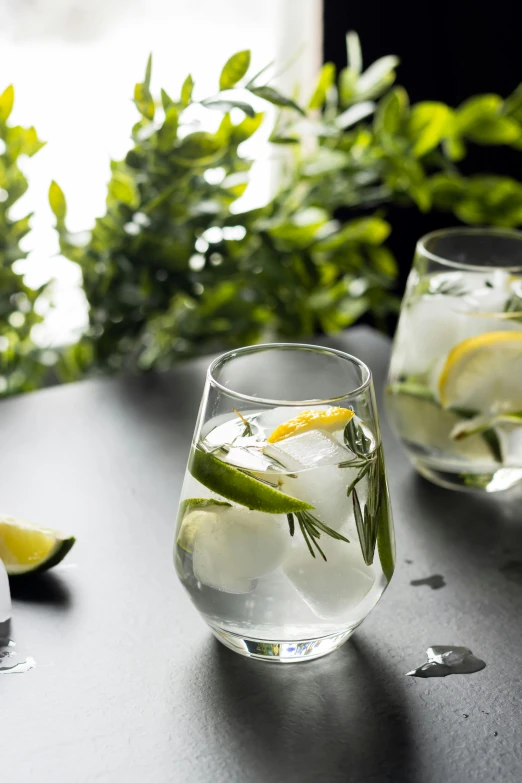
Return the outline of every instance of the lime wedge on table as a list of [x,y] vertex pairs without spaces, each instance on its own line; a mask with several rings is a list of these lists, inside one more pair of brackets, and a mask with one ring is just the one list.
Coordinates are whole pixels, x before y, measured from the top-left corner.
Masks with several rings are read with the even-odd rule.
[[444,408],[470,408],[478,413],[517,411],[522,410],[522,331],[501,331],[487,333],[463,341],[453,348],[447,358],[439,378],[439,397]]
[[209,519],[213,519],[213,511],[217,510],[221,507],[231,507],[231,504],[226,502],[212,499],[194,498],[189,498],[181,502],[179,513],[182,518],[182,522],[177,539],[177,544],[183,549],[190,554],[192,553],[195,536],[202,523]]
[[271,487],[259,480],[218,459],[211,454],[195,448],[189,461],[189,470],[193,477],[209,489],[226,498],[250,509],[275,514],[285,514],[314,508],[309,504],[287,495]]
[[24,520],[0,515],[0,558],[3,562],[9,575],[13,576],[22,574],[42,572],[58,564],[69,551],[75,542],[75,538],[50,529],[38,527]]

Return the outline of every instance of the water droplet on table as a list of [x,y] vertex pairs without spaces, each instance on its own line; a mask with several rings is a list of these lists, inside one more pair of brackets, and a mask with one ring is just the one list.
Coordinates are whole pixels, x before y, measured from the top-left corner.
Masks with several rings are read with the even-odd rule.
[[443,576],[439,574],[437,574],[421,579],[413,580],[409,583],[413,586],[428,586],[435,590],[444,587],[446,584]]
[[15,649],[16,645],[12,639],[0,639],[0,674],[24,673],[35,667],[36,663],[34,659],[30,656],[26,656],[22,655]]
[[474,655],[469,648],[457,646],[442,646],[438,645],[427,648],[427,662],[415,669],[407,673],[408,676],[413,676],[421,678],[440,677],[444,677],[453,674],[469,674],[477,672],[485,668],[487,663]]

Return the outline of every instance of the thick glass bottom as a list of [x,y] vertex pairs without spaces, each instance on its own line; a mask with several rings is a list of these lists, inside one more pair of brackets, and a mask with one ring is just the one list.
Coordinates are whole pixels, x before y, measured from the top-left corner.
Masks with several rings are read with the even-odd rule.
[[322,637],[294,641],[257,639],[241,636],[221,629],[210,624],[211,629],[218,640],[232,650],[244,656],[273,663],[293,663],[309,661],[331,653],[343,644],[352,635],[357,625],[343,632]]
[[410,461],[420,474],[433,483],[446,488],[460,491],[480,493],[486,492],[491,493],[507,490],[522,481],[522,468],[500,468],[496,471],[483,473],[459,472],[444,470],[429,465],[410,454]]

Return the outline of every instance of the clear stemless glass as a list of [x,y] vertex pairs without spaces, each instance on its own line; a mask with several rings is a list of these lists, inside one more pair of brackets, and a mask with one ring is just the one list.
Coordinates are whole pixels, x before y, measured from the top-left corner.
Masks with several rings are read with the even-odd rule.
[[370,612],[386,588],[394,570],[394,542],[391,512],[370,369],[356,358],[337,350],[310,345],[268,344],[226,352],[210,365],[180,500],[174,547],[175,570],[194,604],[221,643],[246,656],[278,662],[301,661],[319,657],[339,647]]
[[499,229],[477,228],[453,228],[428,234],[418,242],[413,266],[408,281],[393,349],[387,392],[387,407],[391,422],[404,445],[411,461],[421,474],[434,482],[450,488],[492,492],[507,489],[522,479],[522,233]]

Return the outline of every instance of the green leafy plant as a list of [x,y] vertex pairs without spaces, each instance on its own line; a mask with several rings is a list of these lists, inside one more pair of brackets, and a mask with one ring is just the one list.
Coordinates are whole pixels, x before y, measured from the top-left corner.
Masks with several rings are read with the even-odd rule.
[[[378,213],[347,221],[336,220],[333,211],[316,198],[323,175],[321,159],[314,173],[312,158],[306,158],[297,170],[289,166],[281,189],[265,207],[245,212],[233,211],[233,203],[246,189],[251,162],[242,155],[242,144],[254,134],[266,118],[254,107],[260,98],[279,107],[280,112],[304,119],[305,111],[258,76],[248,79],[249,52],[240,52],[229,59],[220,76],[218,94],[196,102],[191,77],[187,77],[177,98],[161,93],[161,106],[155,103],[150,92],[151,64],[149,60],[145,80],[135,88],[135,102],[141,116],[132,131],[134,145],[123,161],[113,162],[105,215],[97,220],[86,246],[66,230],[66,200],[56,183],[51,186],[50,200],[56,219],[63,254],[81,265],[90,311],[90,326],[85,338],[65,355],[65,372],[69,378],[92,363],[99,369],[167,367],[177,358],[275,336],[293,337],[346,327],[368,310],[381,319],[396,302],[390,292],[395,274],[395,261],[382,245],[391,228]],[[223,115],[215,131],[193,129],[194,107]],[[242,109],[241,119],[234,123],[232,110]]]
[[13,268],[16,262],[27,256],[20,246],[20,242],[29,231],[31,213],[16,219],[12,218],[12,208],[28,187],[27,181],[18,164],[21,156],[33,156],[43,145],[33,127],[27,128],[10,124],[9,120],[14,102],[14,89],[10,85],[0,96],[0,395],[32,390],[40,385],[46,369],[31,339],[31,328],[43,319],[35,311],[34,306],[44,287],[34,290],[25,285],[22,276]]
[[[132,130],[133,146],[123,161],[113,162],[105,215],[98,219],[86,242],[66,229],[66,198],[55,182],[49,192],[63,253],[81,266],[89,307],[89,328],[80,342],[62,352],[60,378],[73,379],[86,372],[167,367],[178,358],[277,336],[292,337],[342,329],[364,315],[384,330],[398,305],[392,290],[397,266],[385,243],[390,231],[385,209],[391,203],[424,211],[447,210],[465,223],[522,226],[522,184],[513,179],[492,174],[464,176],[458,167],[470,144],[503,144],[522,150],[522,85],[506,101],[496,95],[475,96],[455,109],[434,101],[410,105],[405,89],[394,85],[398,58],[385,56],[363,71],[358,37],[347,34],[348,66],[338,74],[330,62],[322,68],[311,97],[303,104],[281,93],[267,80],[268,68],[249,79],[250,52],[241,51],[229,58],[217,80],[219,90],[208,98],[195,100],[193,78],[188,76],[175,100],[161,90],[161,103],[152,97],[150,60],[143,83],[136,85],[134,99],[140,118]],[[15,91],[9,86],[0,98],[0,395],[35,389],[47,379],[48,357],[31,340],[32,328],[42,320],[34,306],[46,287],[34,290],[25,285],[15,263],[26,256],[20,242],[29,230],[31,214],[16,218],[13,207],[28,187],[18,163],[21,156],[33,156],[42,146],[34,129],[9,124]],[[284,162],[280,188],[269,203],[258,209],[240,212],[234,203],[246,189],[252,161],[245,157],[244,142],[272,120],[258,109],[263,100],[278,110],[269,140]],[[194,127],[196,110],[221,119],[213,130]]]
[[[338,75],[332,63],[325,63],[306,106],[282,94],[267,81],[267,69],[249,78],[250,53],[244,50],[230,57],[219,76],[217,94],[196,100],[193,79],[188,76],[175,99],[162,90],[160,103],[151,94],[151,60],[143,82],[135,86],[134,100],[140,117],[132,131],[133,146],[123,161],[113,161],[105,214],[97,220],[86,244],[66,229],[66,199],[56,183],[51,186],[50,203],[56,217],[62,252],[81,266],[90,310],[88,331],[79,344],[65,352],[64,377],[73,377],[92,367],[100,370],[164,368],[178,358],[279,336],[291,338],[342,329],[365,314],[382,329],[398,304],[392,291],[397,265],[385,242],[391,229],[383,208],[393,202],[425,211],[436,209],[451,211],[463,222],[514,226],[522,223],[522,185],[510,178],[487,175],[464,176],[456,167],[470,144],[506,144],[522,149],[522,88],[505,101],[494,95],[474,96],[455,110],[437,101],[410,105],[405,89],[394,85],[398,58],[385,56],[364,70],[357,34],[347,34],[348,64]],[[247,187],[251,161],[242,154],[243,144],[268,120],[258,109],[260,98],[278,108],[270,139],[274,150],[281,150],[284,163],[280,189],[266,206],[241,213],[233,205]],[[222,117],[214,131],[195,126],[195,109]]]

